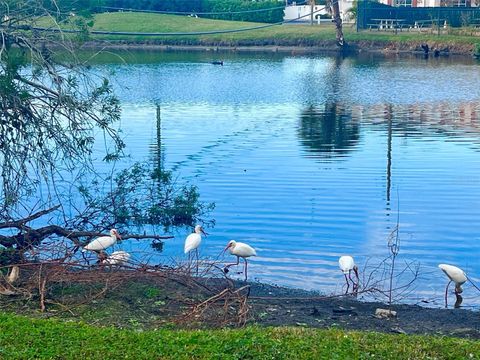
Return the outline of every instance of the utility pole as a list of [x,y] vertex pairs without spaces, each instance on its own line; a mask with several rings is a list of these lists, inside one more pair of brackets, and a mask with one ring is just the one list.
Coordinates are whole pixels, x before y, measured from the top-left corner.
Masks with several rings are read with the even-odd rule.
[[310,25],[312,25],[313,27],[314,21],[314,10],[315,0],[310,0],[311,13],[310,16]]
[[336,32],[336,37],[337,43],[340,47],[344,45],[344,39],[342,25],[342,20],[340,15],[339,4],[339,0],[330,0],[330,6],[332,11],[333,19],[334,24],[335,22]]

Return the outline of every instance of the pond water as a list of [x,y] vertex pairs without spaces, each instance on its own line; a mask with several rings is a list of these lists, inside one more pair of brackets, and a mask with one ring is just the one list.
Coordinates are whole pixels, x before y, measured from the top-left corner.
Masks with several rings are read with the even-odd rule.
[[[426,298],[441,302],[447,280],[436,265],[446,263],[462,267],[473,280],[480,280],[480,67],[476,61],[465,58],[386,57],[375,55],[345,58],[326,55],[257,54],[148,52],[121,53],[122,59],[102,55],[94,66],[95,71],[108,71],[123,105],[122,128],[132,160],[161,159],[165,169],[171,169],[181,179],[198,186],[202,200],[217,204],[210,216],[217,222],[202,245],[201,256],[215,258],[230,239],[246,242],[256,248],[259,256],[251,261],[248,275],[260,281],[327,292],[341,292],[344,279],[338,268],[338,256],[352,254],[362,270],[366,263],[374,264],[388,256],[387,239],[399,220],[401,246],[398,261],[398,271],[405,269],[405,262],[418,261],[420,276],[403,300],[414,303]],[[183,229],[165,243],[161,259],[183,259],[183,240],[192,229]],[[478,304],[480,294],[470,285],[466,285],[463,305]],[[141,254],[149,249],[137,242],[121,246]],[[161,139],[157,139],[156,104],[161,107]],[[223,59],[224,66],[211,65],[210,61]]]

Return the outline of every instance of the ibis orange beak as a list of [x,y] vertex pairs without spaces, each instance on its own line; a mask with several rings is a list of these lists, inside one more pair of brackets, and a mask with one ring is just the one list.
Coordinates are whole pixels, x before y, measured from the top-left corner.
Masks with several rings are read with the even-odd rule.
[[227,250],[228,249],[230,248],[230,244],[228,244],[224,249],[222,252],[222,256]]

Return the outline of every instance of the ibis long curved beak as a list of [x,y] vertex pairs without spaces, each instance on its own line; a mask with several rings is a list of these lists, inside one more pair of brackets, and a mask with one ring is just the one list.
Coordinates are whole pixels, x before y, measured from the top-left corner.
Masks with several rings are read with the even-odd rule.
[[117,238],[117,239],[122,240],[122,238],[118,232],[115,233],[115,234]]
[[209,234],[203,230],[203,229],[202,227],[201,232],[206,236],[210,235]]
[[230,247],[230,245],[227,245],[224,249],[221,254],[223,255]]

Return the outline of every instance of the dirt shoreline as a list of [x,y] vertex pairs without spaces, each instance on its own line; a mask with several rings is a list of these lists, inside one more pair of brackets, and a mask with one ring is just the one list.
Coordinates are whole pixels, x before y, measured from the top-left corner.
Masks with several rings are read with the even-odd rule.
[[[127,50],[177,51],[233,52],[240,52],[293,53],[302,54],[328,52],[335,53],[352,53],[352,54],[365,52],[374,53],[399,54],[399,53],[410,54],[422,54],[424,53],[421,47],[425,42],[420,41],[406,42],[361,41],[354,41],[350,43],[343,49],[337,46],[334,41],[324,41],[306,45],[302,44],[268,44],[264,45],[252,43],[253,44],[243,44],[242,42],[229,44],[211,42],[186,44],[182,43],[176,44],[172,42],[167,44],[153,41],[143,42],[136,42],[120,40],[118,41],[93,41],[84,43],[82,47],[84,49]],[[433,55],[433,50],[438,49],[441,55],[455,55],[472,56],[474,46],[471,44],[451,43],[427,41]]]
[[[59,272],[58,268],[53,268],[46,277],[50,280],[45,287],[44,299],[45,311],[38,310],[42,298],[38,292],[38,273],[33,272],[17,285],[15,294],[0,296],[0,308],[4,311],[34,317],[63,319],[69,321],[82,321],[95,325],[135,329],[140,331],[168,326],[183,328],[213,328],[234,327],[240,325],[275,326],[290,326],[320,328],[336,328],[348,330],[374,331],[388,333],[436,335],[480,339],[480,312],[463,309],[450,309],[428,308],[415,305],[393,304],[391,309],[397,312],[397,316],[389,319],[380,319],[375,317],[376,308],[386,308],[386,304],[358,301],[352,296],[328,296],[315,292],[255,282],[248,283],[209,277],[196,278],[170,269],[149,271],[107,271],[99,269],[85,271]],[[243,321],[239,321],[241,313],[245,315]]]
[[376,331],[387,333],[440,335],[480,339],[480,312],[463,309],[451,309],[429,308],[416,305],[400,304],[393,304],[391,310],[397,311],[397,316],[390,319],[380,319],[375,317],[375,312],[377,308],[389,309],[387,305],[379,302],[365,302],[356,300],[353,296],[331,297],[323,297],[316,293],[295,289],[291,289],[258,283],[254,283],[250,294],[253,314],[256,321],[263,326],[303,326],[319,328],[327,328],[334,327],[349,330]]

